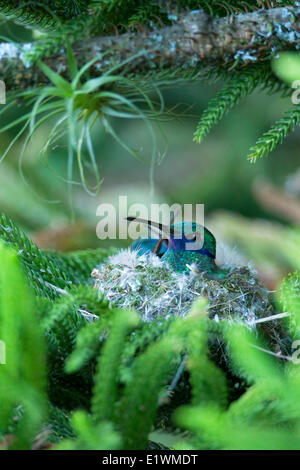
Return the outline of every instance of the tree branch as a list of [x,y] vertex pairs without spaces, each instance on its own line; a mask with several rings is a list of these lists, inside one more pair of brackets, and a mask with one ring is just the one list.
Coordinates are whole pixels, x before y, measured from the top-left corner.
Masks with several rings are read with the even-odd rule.
[[[94,63],[90,71],[92,76],[98,76],[104,71],[115,65],[128,61],[123,70],[127,73],[138,72],[144,74],[152,70],[187,68],[194,68],[200,65],[224,65],[230,69],[236,63],[244,67],[250,62],[254,62],[270,60],[278,51],[289,49],[300,50],[300,7],[290,7],[269,9],[219,18],[212,17],[200,11],[186,13],[177,18],[173,25],[153,31],[144,31],[106,37],[99,37],[77,42],[72,46],[80,67],[99,55],[99,59]],[[45,76],[35,64],[29,66],[24,55],[24,48],[30,48],[29,44],[16,48],[13,44],[1,43],[0,48],[0,78],[5,81],[8,89],[25,88],[46,82]],[[55,54],[44,59],[49,66],[63,76],[68,76],[66,52],[63,47],[60,54]]]

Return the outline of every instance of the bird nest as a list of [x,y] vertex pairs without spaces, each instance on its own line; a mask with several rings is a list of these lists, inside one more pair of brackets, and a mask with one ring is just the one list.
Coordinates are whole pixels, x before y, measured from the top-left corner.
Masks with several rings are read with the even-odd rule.
[[[158,321],[172,317],[184,317],[190,310],[192,304],[198,297],[205,297],[209,303],[207,309],[209,318],[218,324],[222,319],[229,323],[238,321],[254,331],[260,330],[271,350],[265,351],[284,359],[289,349],[289,336],[275,312],[270,293],[257,279],[255,270],[251,266],[231,265],[227,262],[222,264],[220,268],[227,268],[228,273],[223,279],[210,279],[203,273],[196,273],[192,266],[189,274],[177,273],[170,268],[167,263],[151,253],[140,255],[135,251],[123,250],[108,258],[106,262],[93,269],[92,276],[95,281],[94,287],[98,289],[99,295],[104,295],[114,307],[136,310],[145,322]],[[220,345],[219,339],[217,349],[223,350]]]
[[100,265],[91,273],[95,280],[95,286],[111,303],[120,308],[135,309],[145,322],[173,316],[185,316],[189,310],[194,300],[201,296],[205,297],[208,301],[208,316],[217,322],[221,319],[234,320],[239,320],[251,326],[255,325],[256,320],[274,313],[267,289],[260,284],[256,277],[255,271],[250,266],[232,266],[224,279],[210,279],[203,273],[190,272],[188,275],[175,272],[169,268],[168,264],[151,253],[139,255],[134,251],[124,250],[108,258],[105,264]]

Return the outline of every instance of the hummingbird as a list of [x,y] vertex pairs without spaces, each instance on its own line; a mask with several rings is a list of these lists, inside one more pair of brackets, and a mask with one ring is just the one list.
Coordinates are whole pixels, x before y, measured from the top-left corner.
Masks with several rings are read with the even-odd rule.
[[150,230],[158,235],[159,239],[149,238],[141,238],[133,242],[132,248],[137,249],[139,253],[153,252],[166,261],[173,270],[180,273],[189,273],[190,271],[198,273],[203,273],[212,278],[221,278],[225,277],[228,271],[220,269],[215,263],[216,251],[216,241],[214,235],[205,227],[194,222],[183,222],[173,223],[169,226],[137,217],[127,217],[126,220],[130,222],[133,221],[147,225]]

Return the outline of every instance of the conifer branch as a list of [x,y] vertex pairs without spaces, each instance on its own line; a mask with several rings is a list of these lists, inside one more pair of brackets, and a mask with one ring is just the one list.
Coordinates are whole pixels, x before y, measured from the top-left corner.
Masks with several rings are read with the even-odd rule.
[[[255,69],[248,69],[235,75],[231,76],[229,80],[210,102],[204,112],[198,125],[194,135],[194,141],[198,143],[202,142],[204,138],[215,124],[221,120],[223,116],[239,102],[243,98],[249,94],[252,93],[256,86],[261,83],[261,73],[260,69],[256,67]],[[265,71],[265,79],[268,79],[267,74]],[[271,74],[271,70],[269,70],[269,75]]]
[[250,148],[250,152],[248,158],[254,164],[257,160],[269,155],[277,146],[280,143],[291,133],[300,122],[300,111],[299,107],[295,106],[286,111],[284,116],[278,121],[273,124],[271,128],[260,137],[254,146]]
[[[99,55],[99,60],[92,65],[90,72],[92,76],[98,76],[113,65],[117,65],[133,57],[125,66],[125,73],[138,72],[144,74],[150,71],[163,69],[194,68],[201,65],[220,66],[230,69],[235,66],[244,66],[250,63],[268,60],[280,50],[300,48],[300,6],[263,9],[257,11],[218,18],[208,15],[203,11],[192,11],[175,17],[173,24],[156,30],[148,30],[103,37],[96,37],[75,42],[73,48],[80,67]],[[22,45],[18,48],[8,43],[1,43],[0,48],[0,78],[5,80],[9,89],[30,87],[47,80],[42,71],[35,65],[29,66],[23,51],[30,45]],[[63,75],[67,75],[67,59],[64,47],[58,53],[52,54],[45,60],[52,69]]]

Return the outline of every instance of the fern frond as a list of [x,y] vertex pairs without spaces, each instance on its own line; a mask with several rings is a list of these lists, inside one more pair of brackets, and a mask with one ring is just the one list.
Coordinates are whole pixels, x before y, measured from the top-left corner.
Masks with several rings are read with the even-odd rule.
[[284,117],[279,120],[266,132],[259,138],[257,142],[254,146],[250,148],[250,152],[247,158],[253,163],[262,158],[269,155],[271,151],[272,151],[276,148],[278,144],[282,143],[284,139],[291,133],[300,122],[300,107],[293,107],[286,112]]

